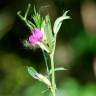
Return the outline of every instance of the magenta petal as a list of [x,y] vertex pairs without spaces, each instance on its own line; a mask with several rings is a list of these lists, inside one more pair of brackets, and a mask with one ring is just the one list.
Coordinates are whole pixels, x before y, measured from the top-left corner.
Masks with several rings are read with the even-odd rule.
[[32,34],[29,36],[28,41],[33,44],[37,44],[37,43],[42,41],[43,37],[43,33],[37,28],[35,28],[32,30]]

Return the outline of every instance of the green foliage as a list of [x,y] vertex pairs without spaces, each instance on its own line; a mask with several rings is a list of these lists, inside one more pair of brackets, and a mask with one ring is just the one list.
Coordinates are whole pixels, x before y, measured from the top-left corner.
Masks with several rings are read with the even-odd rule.
[[54,24],[53,29],[54,34],[57,35],[57,33],[58,33],[63,21],[63,20],[68,19],[70,19],[70,16],[65,15],[69,12],[67,10],[61,17],[57,18]]
[[[59,30],[61,26],[63,20],[65,19],[69,19],[70,17],[65,15],[68,13],[66,11],[63,15],[63,16],[60,17],[55,21],[53,30],[52,31],[51,24],[49,16],[46,16],[44,20],[42,19],[41,18],[39,13],[37,13],[35,8],[34,7],[34,12],[33,19],[35,23],[37,29],[38,27],[41,31],[43,35],[43,40],[42,38],[41,42],[37,42],[37,44],[43,51],[47,51],[45,52],[49,55],[50,59],[51,69],[50,67],[51,71],[46,75],[51,74],[51,81],[46,77],[39,73],[32,67],[28,67],[28,71],[31,76],[36,79],[42,82],[47,85],[48,88],[50,88],[50,90],[53,96],[57,96],[55,94],[56,92],[54,91],[56,91],[55,76],[55,71],[59,71],[63,69],[61,68],[59,68],[55,69],[54,64],[54,57],[56,42],[57,33]],[[17,14],[21,17],[21,19],[23,18],[23,19],[30,29],[31,24],[33,29],[35,27],[34,24],[30,23],[32,22],[27,22],[28,20],[26,19],[27,17],[30,6],[29,4],[27,10],[25,13],[25,14],[24,18],[19,14],[21,13]],[[46,68],[48,73],[47,61],[45,58]],[[46,58],[48,57],[43,57]],[[54,34],[53,32],[54,30]],[[38,35],[37,36],[38,38]]]
[[88,84],[90,85],[86,85],[81,92],[82,92],[82,96],[96,96],[96,84]]
[[[77,80],[70,78],[68,79],[66,79],[62,82],[61,83],[58,89],[57,90],[57,95],[55,96],[96,96],[96,84],[92,84],[82,85],[78,82],[77,81]],[[34,96],[49,96],[48,92],[49,94],[49,92],[43,84],[41,84],[37,82],[38,83],[36,83],[32,86],[27,87],[24,93],[24,96],[32,96],[34,93]],[[47,90],[46,92],[42,94],[42,92],[45,90],[43,89]]]
[[26,11],[24,16],[21,15],[21,11],[18,11],[17,14],[20,18],[21,20],[25,22],[25,23],[31,31],[34,27],[34,25],[30,25],[29,19],[28,21],[27,18],[31,5],[32,4],[28,4],[28,7]]
[[[86,85],[80,85],[80,83],[77,82],[77,80],[71,78],[64,80],[64,82],[62,82],[60,87],[59,90],[58,90],[61,94],[60,96],[96,96],[96,84],[86,84]],[[59,95],[58,96],[59,96]]]
[[32,67],[27,67],[28,69],[28,73],[34,78],[40,81],[45,84],[50,88],[51,88],[51,83],[47,78],[47,77],[39,73]]
[[27,67],[28,71],[28,72],[33,78],[38,79],[38,75],[37,77],[38,74],[36,70],[32,67]]
[[60,96],[80,96],[79,92],[80,94],[80,87],[77,81],[73,79],[69,78],[70,79],[66,79],[61,85],[61,89],[60,87],[62,93],[64,94],[62,95]]
[[51,24],[49,16],[46,16],[45,19],[45,24],[44,31],[46,35],[47,42],[50,49],[51,51],[54,45],[54,37],[53,36]]
[[[33,86],[32,85],[26,88],[26,89],[23,95],[23,96],[49,96],[50,93],[49,93],[49,91],[46,91],[47,90],[46,87],[43,84],[37,82],[37,83],[35,83]],[[45,92],[44,91],[45,91]],[[44,93],[43,92],[44,92]]]
[[39,13],[37,12],[36,11],[35,6],[34,9],[34,15],[32,15],[32,17],[37,27],[41,29],[42,20]]
[[[65,68],[61,67],[59,68],[55,68],[55,71],[62,71],[67,70]],[[52,70],[50,70],[49,74],[51,75],[52,74]]]

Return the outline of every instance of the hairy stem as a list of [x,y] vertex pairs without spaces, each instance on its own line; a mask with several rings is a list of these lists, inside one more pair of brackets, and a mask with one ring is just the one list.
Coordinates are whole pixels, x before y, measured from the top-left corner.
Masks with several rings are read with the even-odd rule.
[[54,60],[54,56],[56,44],[56,39],[57,35],[54,35],[54,44],[52,52],[50,55],[51,65],[52,75],[51,79],[52,77],[52,82],[51,80],[52,84],[52,88],[51,91],[53,96],[56,96],[56,89],[55,76],[55,71]]
[[55,96],[56,96],[56,91],[55,93],[56,89],[55,78],[55,74],[54,61],[54,54],[50,54],[51,66],[52,74],[52,78],[51,76],[52,80],[52,95]]

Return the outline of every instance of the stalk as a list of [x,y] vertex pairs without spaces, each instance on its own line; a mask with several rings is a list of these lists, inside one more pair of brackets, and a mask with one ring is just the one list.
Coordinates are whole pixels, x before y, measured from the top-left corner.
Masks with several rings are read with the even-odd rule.
[[52,78],[52,87],[51,91],[53,96],[56,96],[56,89],[55,78],[55,74],[54,61],[54,54],[50,54],[51,65],[52,75],[51,80]]
[[44,51],[45,50],[42,50],[43,54],[46,67],[48,77],[49,75],[49,70],[48,63],[47,60],[48,62],[46,54]]
[[56,96],[56,89],[55,76],[55,71],[54,60],[54,56],[56,44],[56,38],[57,36],[55,34],[54,39],[54,45],[52,53],[50,55],[51,65],[52,75],[51,80],[52,84],[52,88],[51,91],[53,96]]

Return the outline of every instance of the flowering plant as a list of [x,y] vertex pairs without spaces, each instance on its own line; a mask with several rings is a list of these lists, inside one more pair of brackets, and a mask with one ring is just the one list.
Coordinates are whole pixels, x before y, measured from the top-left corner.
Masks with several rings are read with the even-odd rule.
[[[27,18],[29,10],[31,5],[29,4],[24,16],[24,18],[21,14],[21,11],[20,11],[17,13],[20,18],[24,21],[30,30],[31,33],[25,41],[24,44],[27,48],[28,45],[29,48],[37,46],[41,48],[44,56],[46,67],[47,72],[47,76],[42,75],[42,74],[37,72],[33,67],[27,67],[28,69],[29,74],[34,78],[42,82],[47,85],[50,90],[51,90],[52,94],[52,96],[56,96],[56,90],[55,75],[55,71],[64,70],[64,68],[55,68],[54,65],[54,56],[56,44],[56,41],[57,35],[62,24],[63,20],[68,19],[70,19],[70,16],[67,16],[68,11],[66,11],[63,15],[56,19],[56,20],[53,26],[53,30],[52,28],[49,16],[48,15],[43,18],[45,19],[41,18],[40,14],[36,12],[35,7],[34,10],[34,14],[32,18],[33,18],[34,22],[33,24],[30,20],[27,19]],[[49,66],[47,59],[47,56],[51,57],[50,58],[51,66],[50,70],[48,66]],[[50,78],[52,79],[49,79]]]

